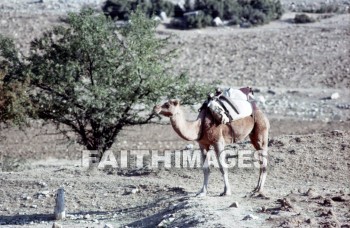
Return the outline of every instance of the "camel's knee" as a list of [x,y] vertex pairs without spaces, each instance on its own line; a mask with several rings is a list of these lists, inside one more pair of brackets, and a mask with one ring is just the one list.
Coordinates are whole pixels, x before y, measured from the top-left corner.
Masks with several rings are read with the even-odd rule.
[[256,150],[267,150],[268,146],[268,134],[266,133],[257,133],[253,132],[250,136],[250,138],[251,142]]
[[251,141],[251,142],[256,150],[266,150],[267,148],[267,142],[265,142],[265,140],[261,138],[252,136],[250,137]]

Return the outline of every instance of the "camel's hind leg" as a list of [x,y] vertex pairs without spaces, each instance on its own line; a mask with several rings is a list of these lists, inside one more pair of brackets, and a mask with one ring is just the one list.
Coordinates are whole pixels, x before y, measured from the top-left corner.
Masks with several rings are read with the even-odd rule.
[[259,161],[258,163],[254,163],[260,168],[258,183],[256,187],[253,191],[254,192],[258,192],[262,194],[267,174],[267,158],[268,144],[269,122],[262,112],[258,111],[256,113],[255,119],[256,119],[254,128],[251,134],[250,135],[251,142],[257,151],[257,156],[255,156]]

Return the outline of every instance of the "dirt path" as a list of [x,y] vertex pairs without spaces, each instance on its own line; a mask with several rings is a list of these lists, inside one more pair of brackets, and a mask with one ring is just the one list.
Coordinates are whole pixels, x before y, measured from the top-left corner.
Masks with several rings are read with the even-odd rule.
[[[269,174],[266,185],[266,193],[269,199],[251,198],[249,193],[255,186],[259,170],[239,167],[232,168],[229,174],[233,195],[226,197],[218,197],[224,185],[217,168],[212,168],[209,186],[209,196],[201,198],[195,197],[195,193],[200,189],[203,177],[200,169],[168,169],[140,170],[136,172],[132,167],[128,172],[120,170],[100,172],[89,172],[79,166],[80,161],[54,160],[46,160],[42,162],[33,162],[29,168],[22,172],[8,173],[4,172],[0,174],[1,187],[0,208],[0,223],[15,227],[19,225],[30,224],[36,227],[44,227],[53,223],[51,219],[54,202],[54,192],[60,187],[66,188],[66,202],[68,217],[62,224],[67,227],[101,227],[104,223],[112,224],[116,227],[126,226],[133,227],[154,227],[163,222],[172,227],[231,227],[233,223],[240,227],[303,226],[323,226],[334,224],[349,224],[350,220],[348,216],[350,200],[349,177],[349,132],[334,131],[330,133],[294,136],[284,136],[273,138],[270,142]],[[251,149],[249,144],[241,144],[237,149]],[[234,202],[238,203],[238,208],[229,206]],[[247,215],[250,219],[244,220]]]

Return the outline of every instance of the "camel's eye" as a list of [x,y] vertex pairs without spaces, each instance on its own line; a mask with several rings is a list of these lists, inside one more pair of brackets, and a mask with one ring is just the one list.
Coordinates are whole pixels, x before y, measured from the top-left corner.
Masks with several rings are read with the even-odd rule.
[[164,108],[169,108],[170,107],[168,103],[167,102],[164,106],[166,107]]

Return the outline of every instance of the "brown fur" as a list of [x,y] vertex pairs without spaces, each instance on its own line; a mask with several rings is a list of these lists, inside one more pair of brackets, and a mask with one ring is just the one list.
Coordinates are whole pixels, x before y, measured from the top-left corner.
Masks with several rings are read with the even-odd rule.
[[[225,125],[216,122],[206,107],[203,108],[195,121],[190,122],[185,120],[178,101],[176,100],[171,100],[160,106],[155,106],[154,111],[165,116],[170,117],[171,122],[174,129],[183,139],[191,141],[197,140],[202,151],[202,156],[205,160],[210,146],[213,146],[218,157],[224,149],[225,145],[241,141],[249,135],[254,148],[259,151],[260,173],[257,187],[255,188],[254,192],[262,192],[266,176],[266,162],[268,138],[268,134],[270,126],[267,118],[258,108],[254,108],[253,115],[235,121]],[[224,192],[221,195],[230,195],[231,193],[227,175],[227,170],[219,163],[221,171],[223,175],[225,184]],[[203,187],[198,194],[201,195],[205,195],[207,191],[208,178],[209,174],[209,168],[203,168],[204,174],[204,180]]]

